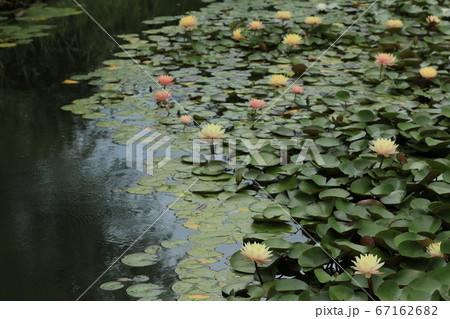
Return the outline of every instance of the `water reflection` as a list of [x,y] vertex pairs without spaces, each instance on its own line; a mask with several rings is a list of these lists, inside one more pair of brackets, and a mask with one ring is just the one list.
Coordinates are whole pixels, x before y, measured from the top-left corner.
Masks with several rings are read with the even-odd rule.
[[[167,196],[133,196],[122,191],[144,174],[125,167],[125,147],[113,144],[106,128],[97,128],[94,121],[83,120],[59,109],[74,99],[90,96],[90,88],[83,84],[70,88],[57,84],[72,73],[83,73],[94,68],[117,49],[84,15],[51,21],[58,26],[53,36],[39,39],[30,46],[19,47],[14,51],[2,51],[1,56],[4,68],[1,74],[0,107],[0,181],[0,233],[2,239],[0,265],[2,276],[0,300],[74,300],[101,273],[159,216],[173,199]],[[137,32],[144,27],[140,21],[156,15],[172,15],[200,7],[200,1],[92,0],[85,1],[86,7],[93,15],[102,17],[102,22],[113,34]],[[101,282],[124,276],[130,277],[140,274],[152,275],[151,282],[168,287],[177,278],[173,270],[179,257],[167,255],[154,267],[134,269],[117,264]],[[152,244],[169,239],[177,232],[177,237],[189,231],[178,225],[172,212],[168,212],[131,251],[137,252]],[[125,294],[101,292],[96,285],[83,299],[87,300],[128,299]],[[169,290],[161,297],[168,299],[173,298]],[[73,1],[61,1],[66,4]]]

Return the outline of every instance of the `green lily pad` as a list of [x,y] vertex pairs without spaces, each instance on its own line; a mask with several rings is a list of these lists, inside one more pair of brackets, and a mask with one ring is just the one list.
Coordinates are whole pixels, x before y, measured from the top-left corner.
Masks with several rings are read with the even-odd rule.
[[143,284],[139,284],[133,285],[127,288],[126,290],[127,294],[131,296],[136,298],[153,297],[157,296],[163,292],[160,289],[161,287],[155,284],[147,283]]
[[169,241],[165,241],[161,242],[161,246],[168,249],[172,249],[181,246],[188,246],[189,242],[189,241],[181,239],[173,239]]
[[142,253],[136,253],[128,255],[127,255],[121,259],[122,263],[123,263],[129,266],[136,267],[142,267],[152,265],[156,263],[157,261],[157,256],[152,254]]
[[109,281],[111,282],[106,282],[101,285],[100,288],[107,291],[113,291],[118,290],[124,287],[124,285],[122,282],[116,281]]

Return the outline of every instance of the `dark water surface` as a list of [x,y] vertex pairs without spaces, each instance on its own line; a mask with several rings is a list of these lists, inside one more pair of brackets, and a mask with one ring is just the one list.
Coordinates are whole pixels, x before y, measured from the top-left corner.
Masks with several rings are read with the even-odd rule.
[[[59,83],[73,74],[82,74],[94,69],[120,49],[94,24],[84,14],[50,20],[56,27],[50,36],[34,40],[32,44],[1,51],[0,56],[3,67],[0,71],[0,264],[0,300],[74,300],[159,216],[173,199],[168,196],[136,196],[124,192],[144,174],[125,166],[125,147],[113,144],[108,129],[96,127],[94,121],[85,120],[59,108],[75,99],[90,96],[92,88],[84,84],[67,87]],[[84,0],[85,8],[113,35],[139,32],[148,27],[140,22],[156,16],[181,14],[189,10],[197,9],[203,4],[199,0]],[[160,298],[174,299],[169,287],[177,278],[173,270],[179,257],[167,255],[162,257],[157,266],[140,269],[127,267],[120,264],[114,265],[100,282],[142,274],[150,276],[151,282],[164,286],[166,291]],[[187,231],[176,223],[173,212],[167,212],[130,252],[139,252],[148,246]],[[125,293],[113,293],[100,291],[98,282],[82,299],[95,300],[129,299]],[[72,5],[73,1],[65,0],[56,3],[63,6]]]

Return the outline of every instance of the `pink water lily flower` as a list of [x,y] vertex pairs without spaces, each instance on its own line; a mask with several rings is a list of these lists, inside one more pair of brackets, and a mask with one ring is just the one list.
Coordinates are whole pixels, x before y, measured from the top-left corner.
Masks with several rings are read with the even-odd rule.
[[174,77],[167,75],[161,75],[157,77],[159,82],[162,86],[169,86],[174,84]]
[[265,104],[265,101],[264,100],[256,99],[251,99],[249,102],[251,107],[255,110],[258,109],[262,109],[264,104]]
[[376,59],[375,63],[381,66],[379,67],[386,66],[393,66],[396,62],[396,57],[391,54],[385,53],[381,53],[377,55],[376,55],[375,59]]
[[291,89],[292,93],[297,94],[302,94],[304,92],[304,88],[300,86],[296,85],[292,86]]
[[165,91],[160,91],[156,92],[154,96],[155,96],[155,98],[159,101],[163,101],[168,100],[166,99],[170,96],[169,92]]

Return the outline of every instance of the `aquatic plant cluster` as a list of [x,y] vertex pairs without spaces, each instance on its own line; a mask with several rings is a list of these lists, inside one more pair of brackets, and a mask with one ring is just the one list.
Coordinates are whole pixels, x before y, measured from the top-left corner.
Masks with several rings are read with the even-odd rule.
[[[134,194],[173,193],[183,199],[169,206],[187,229],[194,230],[187,239],[177,238],[163,244],[163,250],[187,245],[187,256],[175,269],[180,280],[171,287],[182,300],[384,300],[448,300],[450,283],[448,259],[450,252],[450,120],[449,43],[450,37],[448,1],[416,0],[380,1],[374,4],[336,0],[326,4],[315,1],[236,1],[226,0],[180,17],[161,17],[144,22],[154,27],[142,34],[121,35],[128,53],[116,53],[117,59],[105,61],[105,68],[72,79],[83,80],[100,87],[100,92],[62,108],[89,119],[104,119],[98,126],[116,128],[112,136],[117,143],[123,144],[146,126],[170,137],[172,149],[182,154],[191,153],[193,139],[203,139],[210,144],[198,166],[190,154],[175,157],[153,175],[139,180],[128,192]],[[252,144],[236,144],[236,163],[231,165],[214,146],[221,142],[226,150],[231,140],[244,139]],[[159,291],[154,285],[141,283],[127,288],[145,292],[132,295],[148,300],[156,299]],[[298,164],[299,155],[306,140],[315,146],[318,154],[309,154]],[[226,260],[230,267],[216,271],[208,265]],[[136,259],[156,263],[153,250],[149,257],[139,253]],[[233,245],[235,253],[228,257],[221,252],[226,245]],[[289,162],[283,164],[279,158],[285,148]],[[118,289],[124,285],[117,281],[107,284]],[[154,83],[143,70],[154,76],[159,83]],[[300,140],[298,144],[287,143],[293,139]]]
[[18,1],[8,1],[5,3],[1,2],[0,6],[0,49],[5,48],[11,48],[21,44],[30,44],[34,38],[49,36],[49,30],[55,26],[41,22],[54,18],[80,14],[82,11],[73,8],[55,7],[50,7],[42,3],[37,3],[25,8],[22,7],[16,8],[20,5]]

